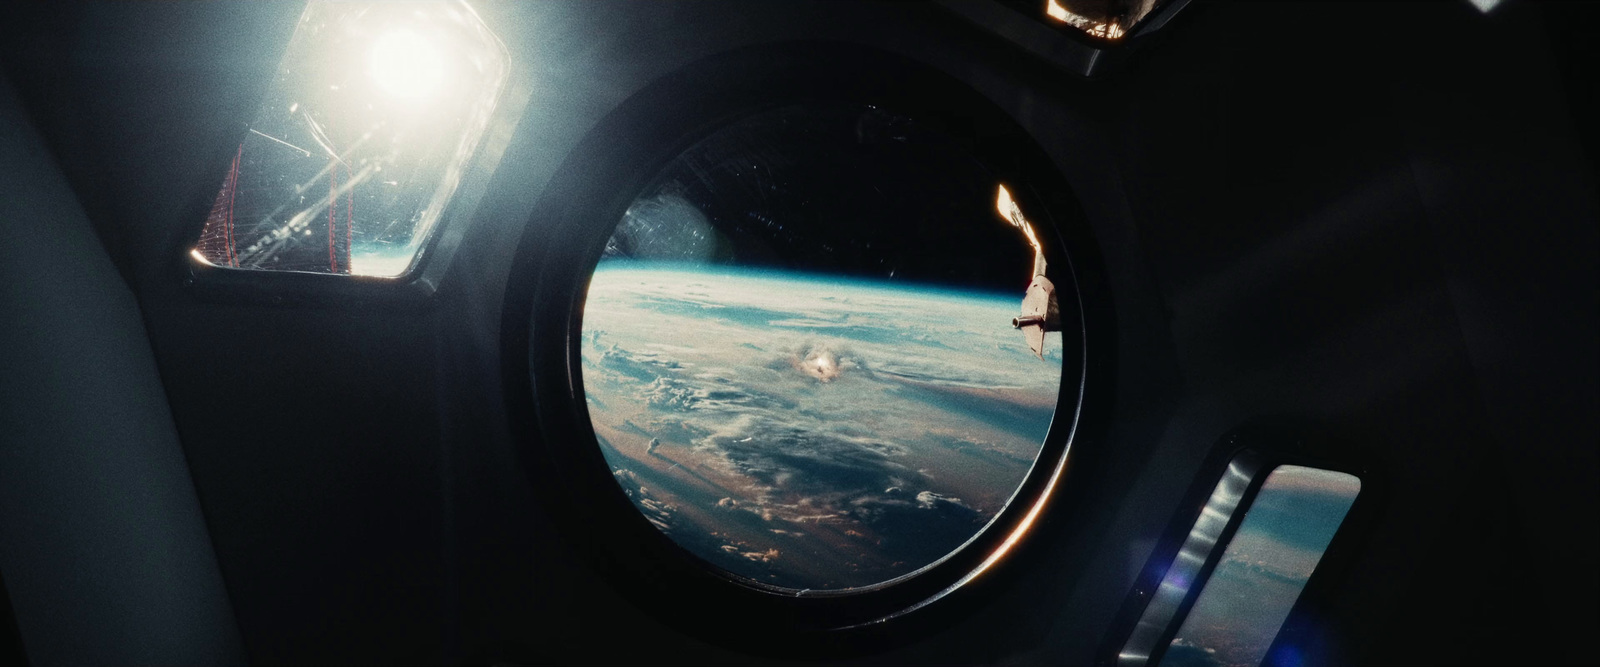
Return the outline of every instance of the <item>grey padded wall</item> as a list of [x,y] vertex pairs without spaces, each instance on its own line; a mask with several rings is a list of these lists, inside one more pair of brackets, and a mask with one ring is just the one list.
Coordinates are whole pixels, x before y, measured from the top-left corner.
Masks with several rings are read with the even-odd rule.
[[241,664],[244,660],[239,634],[135,299],[105,253],[76,198],[20,106],[10,83],[0,78],[0,573],[9,591],[26,655],[32,665],[183,664]]

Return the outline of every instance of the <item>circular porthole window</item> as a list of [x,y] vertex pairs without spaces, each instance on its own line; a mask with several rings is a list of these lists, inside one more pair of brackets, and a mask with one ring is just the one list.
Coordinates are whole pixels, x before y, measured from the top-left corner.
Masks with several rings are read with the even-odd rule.
[[570,543],[636,602],[714,641],[748,643],[753,651],[799,633],[869,625],[943,597],[1000,561],[1036,523],[1058,483],[1082,401],[1088,351],[1079,286],[1082,268],[1068,250],[1081,235],[1081,215],[1064,180],[1032,138],[994,105],[943,74],[875,52],[834,45],[827,51],[780,46],[709,61],[643,90],[597,126],[557,173],[522,239],[506,300],[507,395],[528,470]]
[[1056,410],[1062,374],[1060,333],[1048,332],[1038,353],[1013,322],[1033,273],[1035,251],[1026,233],[996,211],[999,179],[956,140],[911,116],[862,104],[810,103],[769,108],[729,123],[673,158],[626,209],[594,269],[583,305],[581,371],[590,422],[613,477],[645,518],[690,554],[732,575],[781,589],[830,591],[872,588],[932,565],[968,542],[1002,513],[1035,463]]

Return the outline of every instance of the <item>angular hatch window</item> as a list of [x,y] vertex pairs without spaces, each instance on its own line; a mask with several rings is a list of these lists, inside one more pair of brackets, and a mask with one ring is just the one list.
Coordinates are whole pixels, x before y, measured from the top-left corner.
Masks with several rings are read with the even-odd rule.
[[192,255],[205,264],[229,268],[388,277],[403,276],[414,266],[465,172],[499,98],[509,69],[507,51],[469,6],[459,2],[312,2],[307,5],[268,91],[230,165]]
[[976,536],[1006,508],[1040,453],[1061,390],[1063,350],[1045,261],[1028,217],[1037,216],[960,142],[930,124],[883,109],[842,103],[808,103],[755,113],[715,131],[668,163],[620,218],[590,281],[582,315],[581,376],[591,423],[615,480],[645,518],[691,555],[735,578],[789,591],[870,590],[939,562]]
[[[1167,568],[1115,663],[1120,667],[1259,666],[1361,491],[1361,480],[1352,474],[1296,465],[1273,466],[1246,507],[1247,488],[1264,473],[1259,455],[1246,451],[1231,461],[1174,559]],[[1229,525],[1238,525],[1231,539],[1222,539]],[[1191,598],[1194,604],[1185,613],[1183,603]],[[1214,565],[1208,576],[1205,572],[1206,564]]]
[[1182,667],[1192,665],[1258,665],[1267,657],[1268,650],[1360,491],[1362,482],[1351,474],[1285,464],[1274,469],[1265,480],[1234,535],[1162,659],[1162,667]]

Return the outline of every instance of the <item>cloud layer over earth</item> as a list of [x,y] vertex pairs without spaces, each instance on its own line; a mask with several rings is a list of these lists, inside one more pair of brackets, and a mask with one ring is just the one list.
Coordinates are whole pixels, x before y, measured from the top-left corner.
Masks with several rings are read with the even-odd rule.
[[789,588],[838,589],[871,585],[914,571],[946,555],[979,531],[1002,510],[1036,456],[1055,409],[1061,371],[1059,335],[1052,334],[1045,363],[1036,359],[1010,325],[1018,299],[781,274],[746,272],[708,273],[634,262],[605,262],[593,277],[585,309],[582,372],[592,423],[614,475],[647,519],[694,555],[744,577]]

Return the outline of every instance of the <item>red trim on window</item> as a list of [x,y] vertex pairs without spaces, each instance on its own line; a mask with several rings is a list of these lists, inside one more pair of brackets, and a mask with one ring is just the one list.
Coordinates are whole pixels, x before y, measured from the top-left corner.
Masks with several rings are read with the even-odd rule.
[[346,233],[346,241],[344,249],[344,262],[347,273],[351,273],[351,266],[350,257],[353,247],[353,201],[354,187],[352,185],[347,192],[347,210]]
[[231,165],[227,184],[229,200],[228,211],[224,227],[226,252],[229,266],[238,266],[234,238],[234,204],[236,195],[238,175],[242,154],[242,142]]
[[328,254],[330,265],[330,272],[335,273],[339,272],[335,252],[335,240],[337,189],[338,166],[335,162],[331,167],[330,176],[330,188],[328,226]]

